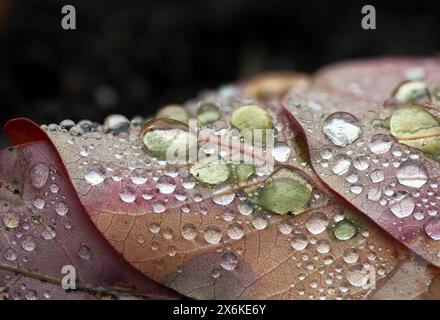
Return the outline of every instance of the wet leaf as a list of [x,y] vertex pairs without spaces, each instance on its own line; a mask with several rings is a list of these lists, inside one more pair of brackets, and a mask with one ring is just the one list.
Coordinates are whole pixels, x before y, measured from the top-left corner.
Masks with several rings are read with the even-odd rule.
[[[123,299],[178,298],[179,295],[155,283],[133,268],[109,246],[105,239],[98,233],[85,212],[56,154],[50,146],[43,141],[0,151],[0,296],[9,299]],[[66,290],[62,289],[62,280],[67,274],[76,271],[76,290]],[[62,269],[66,266],[72,266],[68,273]]]
[[[399,269],[409,252],[364,215],[365,211],[354,208],[344,201],[346,194],[340,192],[346,182],[327,188],[327,181],[316,168],[316,160],[342,175],[355,193],[362,194],[364,187],[355,183],[360,179],[350,169],[371,167],[370,159],[357,159],[355,165],[347,159],[351,153],[336,155],[335,151],[358,146],[371,131],[364,126],[364,114],[355,114],[353,124],[362,128],[351,132],[360,137],[345,139],[343,130],[336,129],[331,137],[345,143],[338,147],[321,131],[312,137],[327,144],[314,153],[310,135],[307,140],[293,132],[307,125],[306,129],[326,119],[319,117],[328,106],[317,100],[296,103],[302,117],[300,123],[288,117],[278,100],[259,101],[247,96],[245,83],[242,87],[230,86],[204,95],[198,99],[185,104],[190,119],[196,119],[201,105],[208,102],[218,104],[220,113],[217,121],[204,123],[197,137],[197,153],[205,159],[225,161],[231,175],[211,184],[196,178],[201,159],[187,165],[164,160],[163,152],[155,153],[145,143],[145,132],[183,128],[179,123],[155,119],[148,123],[146,131],[132,124],[128,132],[105,132],[101,126],[75,124],[69,129],[51,125],[40,128],[28,120],[21,119],[10,122],[6,129],[15,144],[43,141],[56,149],[66,169],[66,176],[71,181],[84,208],[99,232],[129,263],[149,277],[188,297],[204,299],[359,299],[368,297],[381,288],[394,285],[388,281]],[[270,140],[265,140],[265,146],[254,147],[236,129],[250,127],[275,128],[273,150],[264,153],[260,148],[270,146]],[[425,171],[409,167],[399,175],[401,181],[414,186],[423,183],[423,172],[430,176],[432,165],[426,165]],[[383,154],[389,143],[376,137],[370,144],[379,154]],[[409,192],[402,190],[394,200],[411,207]],[[351,112],[349,106],[339,100],[328,112]],[[316,87],[310,87],[307,79],[307,85],[296,86],[298,98]],[[371,100],[356,100],[356,107],[371,105]],[[203,170],[202,177],[218,176],[215,171]],[[370,176],[376,181],[383,181],[380,171]],[[401,205],[395,204],[392,209],[398,213]],[[430,287],[419,295],[436,291]],[[251,112],[243,112],[247,106],[253,106]],[[393,226],[402,236],[407,233]],[[428,227],[431,233],[436,230],[434,225]],[[248,157],[252,164],[241,162]],[[417,252],[420,247],[408,246]],[[373,219],[383,228],[382,221]],[[314,173],[308,161],[319,174]],[[355,102],[351,95],[347,101]],[[35,205],[41,206],[39,198]],[[255,122],[247,119],[255,117]]]
[[[314,85],[306,90],[293,90],[283,103],[306,140],[313,168],[320,178],[333,190],[357,209],[364,213],[395,238],[436,266],[440,266],[440,244],[437,236],[440,229],[436,220],[438,203],[439,168],[438,164],[422,152],[435,153],[437,121],[431,113],[436,111],[431,105],[427,107],[429,112],[419,107],[398,105],[389,107],[384,103],[392,93],[391,89],[403,80],[407,71],[417,67],[423,68],[426,75],[424,81],[428,87],[433,87],[440,79],[440,64],[434,60],[381,60],[377,61],[353,63],[328,68],[320,73]],[[336,142],[325,133],[326,119],[336,116],[344,122],[341,112],[350,114],[359,121],[358,126],[363,130],[356,140],[349,137],[360,131],[348,130],[341,130],[339,140],[354,142],[342,144]],[[381,125],[386,118],[390,118],[390,130]],[[310,111],[310,106],[320,105],[319,110]]]

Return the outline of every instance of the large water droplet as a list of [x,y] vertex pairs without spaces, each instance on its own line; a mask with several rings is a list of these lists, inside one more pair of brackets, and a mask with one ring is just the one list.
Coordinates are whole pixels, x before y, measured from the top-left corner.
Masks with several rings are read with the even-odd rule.
[[214,188],[212,200],[217,204],[222,205],[227,205],[231,203],[235,198],[235,194],[234,192],[229,189],[231,189],[231,185],[227,184],[223,184]]
[[46,184],[49,174],[49,166],[45,163],[39,162],[32,167],[30,173],[31,182],[33,186],[37,188],[41,188]]
[[425,167],[421,164],[414,162],[409,162],[404,165],[400,167],[397,173],[397,178],[400,184],[411,187],[415,188],[419,188],[423,186],[428,180],[428,174]]
[[362,130],[357,119],[349,113],[343,112],[338,112],[329,116],[324,122],[323,127],[323,131],[326,137],[334,144],[338,146],[344,147],[352,143],[360,137],[362,133]]

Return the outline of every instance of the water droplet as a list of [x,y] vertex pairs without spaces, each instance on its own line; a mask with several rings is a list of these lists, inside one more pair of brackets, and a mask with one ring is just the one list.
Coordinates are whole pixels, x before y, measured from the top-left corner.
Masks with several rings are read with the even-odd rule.
[[46,183],[48,179],[49,173],[49,166],[45,163],[39,162],[32,167],[30,171],[30,176],[32,185],[37,188],[42,188]]
[[421,164],[414,162],[408,162],[400,168],[397,173],[397,178],[400,184],[414,188],[421,188],[428,180],[428,175],[425,167]]
[[161,229],[160,224],[156,222],[153,222],[149,224],[149,231],[154,234],[155,234],[159,233]]
[[78,250],[78,254],[82,259],[86,260],[90,259],[91,255],[91,250],[87,245],[81,244]]
[[358,170],[360,171],[364,171],[364,170],[368,169],[369,165],[368,160],[365,156],[358,156],[353,162],[354,167]]
[[287,221],[283,221],[278,225],[278,229],[280,232],[281,233],[285,235],[289,235],[292,232],[293,228],[291,224]]
[[244,230],[242,226],[238,223],[232,223],[228,228],[227,233],[229,238],[235,240],[241,239],[244,235]]
[[197,230],[195,226],[193,224],[189,223],[184,225],[181,231],[181,233],[184,239],[189,240],[194,240],[197,235]]
[[424,228],[428,236],[434,240],[440,240],[440,217],[431,217],[425,225]]
[[105,178],[105,170],[101,165],[97,164],[93,164],[88,167],[87,168],[85,174],[85,180],[90,184],[93,186],[97,185],[103,182]]
[[266,228],[267,226],[267,219],[262,215],[258,215],[254,217],[252,221],[252,225],[253,225],[255,229],[260,230],[262,230]]
[[306,227],[309,232],[315,235],[317,235],[323,232],[327,227],[329,223],[329,218],[328,220],[327,216],[320,212],[313,212],[306,222]]
[[326,137],[335,145],[339,146],[344,147],[352,143],[358,139],[362,135],[362,130],[357,119],[349,113],[343,112],[338,112],[329,116],[324,122],[323,127],[323,131]]
[[68,211],[68,207],[66,203],[62,201],[55,203],[55,211],[58,215],[62,216],[66,215]]
[[332,162],[332,170],[335,174],[340,175],[347,173],[351,165],[351,161],[349,157],[345,155],[337,155]]
[[406,192],[404,191],[399,191],[395,193],[393,197],[394,199],[390,201],[389,206],[392,213],[399,218],[404,218],[409,216],[414,211],[415,207],[415,199]]
[[222,233],[220,229],[218,227],[214,226],[209,226],[205,229],[204,234],[204,240],[210,244],[217,244],[221,241],[222,237]]
[[27,251],[33,251],[35,249],[36,245],[33,237],[31,236],[26,236],[22,242],[22,248]]
[[12,212],[9,212],[5,214],[3,218],[3,222],[6,228],[13,229],[18,227],[20,223],[20,218],[17,214]]
[[44,208],[46,203],[44,199],[42,197],[38,196],[33,200],[33,204],[35,208],[40,209],[40,210]]
[[204,125],[207,125],[212,123],[216,121],[220,118],[220,109],[216,104],[209,102],[205,102],[200,105],[200,106],[197,112],[197,118],[198,122]]
[[227,205],[231,203],[235,198],[235,194],[232,190],[231,192],[230,190],[232,186],[228,184],[224,184],[214,187],[212,200],[217,204],[222,205]]
[[386,153],[390,150],[393,141],[391,137],[387,135],[381,134],[377,134],[373,136],[372,137],[368,146],[369,146],[370,150],[375,154],[382,154]]
[[47,226],[42,232],[42,236],[45,240],[49,240],[53,239],[56,235],[55,231],[53,227]]
[[148,179],[147,176],[145,169],[141,168],[137,168],[133,170],[130,177],[132,182],[137,185],[142,185],[146,183]]
[[329,160],[333,157],[333,153],[331,149],[329,148],[323,148],[325,149],[321,150],[320,155],[323,160]]
[[161,213],[165,211],[166,211],[166,206],[163,202],[159,201],[157,201],[153,203],[153,212],[156,213]]
[[384,174],[380,169],[376,169],[372,171],[370,177],[372,182],[374,183],[378,183],[383,181],[385,177],[384,178]]
[[305,249],[307,246],[309,242],[306,236],[302,234],[295,234],[291,242],[291,246],[296,250],[300,251]]
[[348,264],[352,264],[357,262],[359,258],[359,255],[356,249],[352,248],[345,250],[343,254],[343,260]]
[[324,254],[329,252],[330,250],[330,243],[326,240],[320,240],[316,245],[316,249],[319,253]]
[[367,284],[367,283],[369,279],[369,274],[366,269],[361,266],[356,265],[350,268],[347,274],[347,281],[352,285],[356,287],[361,287]]
[[221,259],[221,263],[222,268],[228,271],[232,271],[233,270],[237,267],[238,263],[238,262],[237,258],[235,254],[231,252],[226,252],[222,255]]
[[291,153],[291,150],[288,144],[284,142],[276,142],[274,145],[272,152],[272,156],[273,156],[275,160],[282,163],[287,161],[288,160]]
[[133,203],[136,199],[136,191],[132,188],[127,186],[120,192],[119,196],[122,201],[126,203]]
[[344,241],[348,240],[352,238],[356,235],[357,231],[357,229],[355,225],[348,220],[344,219],[339,221],[335,224],[335,225],[333,229],[333,233],[336,238],[336,239]]
[[174,178],[167,176],[163,175],[165,176],[162,176],[158,179],[156,187],[160,193],[165,194],[169,194],[173,193],[176,187],[176,186]]
[[105,132],[111,132],[117,134],[128,131],[130,127],[130,122],[125,116],[118,114],[114,114],[107,116],[104,121],[103,128]]

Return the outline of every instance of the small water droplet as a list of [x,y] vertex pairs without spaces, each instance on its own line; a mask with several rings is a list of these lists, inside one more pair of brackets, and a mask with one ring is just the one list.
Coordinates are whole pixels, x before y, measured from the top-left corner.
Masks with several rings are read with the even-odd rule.
[[306,227],[308,231],[314,235],[317,235],[323,232],[327,227],[329,223],[329,218],[328,220],[327,216],[320,212],[313,212],[306,222]]
[[238,264],[238,260],[235,254],[231,252],[226,252],[222,255],[221,259],[221,263],[222,268],[228,271],[232,271],[232,270],[236,269],[236,268]]
[[85,177],[84,175],[86,181],[93,186],[97,185],[103,182],[105,178],[105,170],[101,165],[97,164],[93,164],[89,166],[88,166],[85,173]]
[[214,226],[209,226],[205,229],[204,234],[204,240],[210,244],[217,244],[221,241],[222,237],[222,233],[220,229],[218,227]]

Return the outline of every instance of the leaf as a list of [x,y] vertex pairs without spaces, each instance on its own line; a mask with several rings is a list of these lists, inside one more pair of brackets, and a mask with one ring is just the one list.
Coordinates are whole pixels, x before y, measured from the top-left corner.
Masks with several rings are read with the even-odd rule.
[[[197,183],[188,166],[180,166],[153,158],[144,149],[140,136],[141,128],[133,127],[126,133],[101,133],[99,127],[89,131],[77,127],[69,132],[50,125],[44,132],[27,120],[18,120],[8,123],[7,131],[15,143],[31,142],[35,136],[46,141],[48,136],[63,160],[70,178],[88,214],[100,232],[125,259],[149,277],[189,297],[203,299],[331,299],[364,298],[374,290],[368,285],[371,269],[382,280],[399,265],[400,247],[360,214],[341,205],[316,178],[302,157],[302,152],[288,121],[276,100],[263,105],[272,118],[273,127],[278,129],[272,161],[274,167],[256,164],[255,176],[245,183],[236,183],[234,178],[215,186]],[[288,170],[296,181],[306,181],[313,189],[312,196],[306,208],[302,199],[300,205],[291,207],[294,214],[279,215],[270,211],[277,208],[263,208],[250,202],[254,193],[260,194],[279,170]],[[223,97],[221,92],[209,97],[204,101],[215,101],[222,106],[221,123],[215,123],[206,129],[219,133],[228,128],[231,114],[243,104],[258,103],[241,97],[237,90],[233,96]],[[338,240],[333,233],[334,226],[343,219],[356,222],[356,232],[349,240]],[[233,149],[232,154],[251,156],[256,160],[266,159],[267,155],[255,153],[246,147]],[[210,151],[203,143],[212,142],[215,135],[212,131],[198,137],[201,150]],[[198,103],[187,105],[191,115],[196,115]],[[266,205],[270,198],[259,204]]]
[[[330,67],[319,73],[314,85],[305,90],[293,90],[285,100],[284,105],[306,139],[313,169],[320,178],[333,190],[354,207],[368,216],[390,234],[409,248],[435,265],[440,267],[440,244],[439,240],[440,225],[437,217],[439,165],[421,151],[404,145],[409,141],[396,141],[388,129],[380,124],[396,112],[403,112],[400,106],[387,106],[386,100],[392,93],[392,89],[404,79],[409,70],[422,67],[428,87],[433,87],[440,83],[440,63],[435,59],[417,60],[381,60],[344,64]],[[397,126],[405,126],[404,120],[408,123],[421,117],[421,110],[417,114],[404,119],[399,119]],[[396,129],[396,119],[391,118],[391,129],[398,133],[401,128]],[[428,105],[430,112],[438,113],[433,106]],[[332,122],[331,118],[339,119],[338,123]],[[348,141],[344,145],[336,141]],[[416,125],[423,125],[419,120]],[[347,113],[351,118],[348,122]]]
[[[12,299],[60,299],[171,298],[178,298],[179,295],[155,283],[134,269],[115,252],[98,233],[95,227],[88,218],[74,191],[56,154],[46,142],[35,142],[0,151],[0,297]],[[65,291],[61,285],[62,278],[67,275],[62,273],[63,267],[68,265],[75,267],[77,279],[77,290]]]

